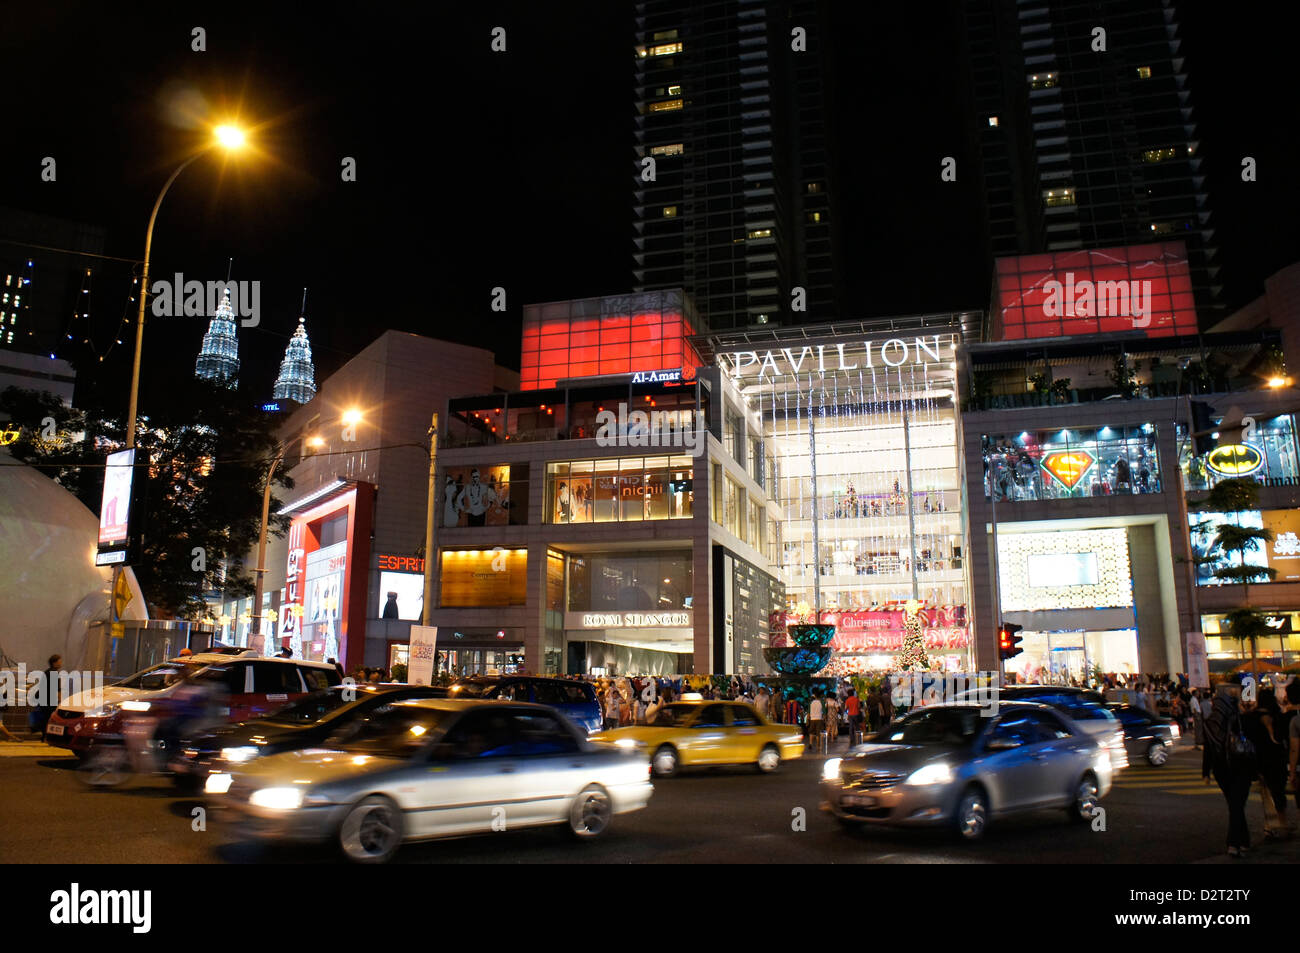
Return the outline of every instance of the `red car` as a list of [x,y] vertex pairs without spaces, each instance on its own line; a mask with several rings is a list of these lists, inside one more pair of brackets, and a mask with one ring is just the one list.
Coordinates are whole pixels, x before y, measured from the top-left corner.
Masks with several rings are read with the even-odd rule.
[[88,690],[61,702],[46,724],[45,741],[53,746],[67,749],[82,757],[97,745],[121,744],[124,715],[146,711],[166,718],[181,708],[186,687],[208,687],[221,692],[229,704],[221,713],[231,721],[241,721],[267,714],[308,693],[341,683],[336,667],[324,662],[262,657],[249,652],[236,656],[217,654],[198,654],[161,663],[96,692]]

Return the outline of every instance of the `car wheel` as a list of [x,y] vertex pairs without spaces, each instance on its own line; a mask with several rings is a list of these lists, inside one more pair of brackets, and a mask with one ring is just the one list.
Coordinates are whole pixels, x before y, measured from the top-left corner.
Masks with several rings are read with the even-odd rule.
[[575,799],[569,814],[569,830],[577,839],[588,840],[597,838],[609,828],[613,814],[612,803],[607,791],[596,785],[591,785],[582,791]]
[[353,807],[341,823],[338,836],[340,848],[347,859],[359,863],[385,863],[392,858],[402,843],[404,832],[403,820],[399,807],[386,797],[375,795],[364,798]]
[[954,819],[957,832],[964,841],[975,841],[981,839],[987,830],[988,822],[988,810],[987,799],[983,790],[973,786],[962,794]]
[[658,777],[671,777],[676,773],[679,767],[679,757],[677,751],[670,745],[662,745],[653,755],[652,762],[654,774]]
[[780,756],[779,751],[775,745],[769,744],[762,749],[759,754],[756,762],[758,769],[761,773],[769,774],[775,772],[778,768],[780,764]]
[[1158,767],[1164,765],[1168,759],[1168,750],[1162,743],[1157,741],[1152,743],[1149,747],[1146,755],[1148,763],[1153,766]]
[[1093,819],[1094,813],[1098,805],[1099,797],[1097,782],[1092,774],[1088,773],[1083,776],[1076,786],[1072,802],[1068,810],[1070,817],[1078,823],[1090,823]]

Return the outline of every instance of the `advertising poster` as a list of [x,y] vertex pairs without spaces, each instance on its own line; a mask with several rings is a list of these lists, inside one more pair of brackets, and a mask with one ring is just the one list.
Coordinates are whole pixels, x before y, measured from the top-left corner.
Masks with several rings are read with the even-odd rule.
[[1277,570],[1276,582],[1300,581],[1300,510],[1268,510],[1263,513],[1264,528],[1271,530],[1275,538],[1267,544],[1268,565]]
[[120,546],[126,543],[129,537],[129,522],[134,453],[132,449],[110,454],[107,459],[102,499],[100,526],[98,540],[100,547]]
[[451,468],[445,471],[441,503],[443,527],[508,525],[510,504],[509,496],[510,466],[485,467]]
[[1207,650],[1205,635],[1201,632],[1186,632],[1188,677],[1191,688],[1208,688],[1210,684],[1209,679]]
[[340,658],[340,623],[342,612],[343,590],[347,556],[347,542],[341,542],[307,555],[304,582],[304,609],[301,640],[313,642],[312,652],[323,659]]
[[409,684],[420,685],[428,685],[432,682],[436,654],[437,626],[429,626],[413,625],[410,630],[410,637],[407,680]]
[[424,587],[424,575],[404,572],[380,572],[380,618],[413,621],[422,619]]

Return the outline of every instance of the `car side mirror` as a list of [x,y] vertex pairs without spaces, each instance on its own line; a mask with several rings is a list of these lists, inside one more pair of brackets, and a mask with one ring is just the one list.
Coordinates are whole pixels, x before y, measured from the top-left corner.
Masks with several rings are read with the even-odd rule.
[[1015,749],[1021,746],[1020,742],[1007,738],[994,738],[987,742],[985,747],[987,751],[1002,751]]

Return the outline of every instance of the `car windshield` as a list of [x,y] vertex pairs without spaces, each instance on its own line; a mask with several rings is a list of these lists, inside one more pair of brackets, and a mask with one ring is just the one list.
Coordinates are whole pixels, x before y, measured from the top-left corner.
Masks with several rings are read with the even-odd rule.
[[114,687],[152,691],[158,691],[171,686],[197,673],[202,667],[198,664],[189,664],[178,662],[165,662],[137,673],[116,684]]
[[452,686],[449,692],[449,697],[474,698],[489,698],[498,686],[497,682],[461,682]]
[[353,724],[330,740],[330,744],[348,752],[378,757],[409,758],[424,748],[445,725],[452,714],[443,710],[400,704],[382,706]]
[[872,736],[870,740],[874,742],[926,746],[962,746],[970,744],[982,729],[986,719],[977,708],[927,708],[910,714],[900,722]]
[[661,709],[656,715],[653,725],[657,727],[682,727],[690,721],[694,713],[698,710],[699,706],[688,704],[669,704]]
[[368,694],[357,687],[338,687],[311,693],[296,701],[275,711],[267,720],[281,723],[300,724],[313,723]]

